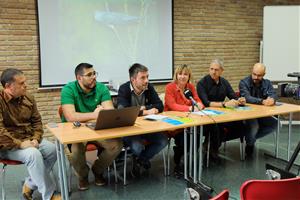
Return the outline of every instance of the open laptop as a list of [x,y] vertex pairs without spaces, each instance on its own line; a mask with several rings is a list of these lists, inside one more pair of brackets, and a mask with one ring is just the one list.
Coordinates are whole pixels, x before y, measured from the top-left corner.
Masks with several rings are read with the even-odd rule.
[[100,111],[96,122],[94,122],[86,123],[86,126],[92,129],[97,130],[105,129],[110,128],[114,128],[134,125],[135,121],[138,116],[140,108],[140,106],[133,106],[131,107],[122,108],[118,109],[102,110]]

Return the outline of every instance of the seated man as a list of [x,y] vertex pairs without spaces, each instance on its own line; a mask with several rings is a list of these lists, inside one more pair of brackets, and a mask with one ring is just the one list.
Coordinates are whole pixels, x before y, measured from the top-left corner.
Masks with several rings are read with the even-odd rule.
[[[224,66],[222,60],[216,59],[211,62],[209,69],[209,74],[205,76],[198,82],[197,87],[197,91],[200,98],[206,107],[234,107],[240,105],[245,105],[245,97],[239,98],[237,97],[230,84],[226,79],[221,76],[224,70]],[[212,159],[218,159],[218,150],[220,146],[224,136],[224,129],[234,130],[239,131],[237,130],[242,130],[243,124],[243,121],[222,123],[215,125],[208,125],[204,126],[204,132],[206,136],[205,139],[205,146],[207,149],[208,137],[207,137],[210,132],[211,146],[210,153]],[[226,96],[230,101],[225,101]]]
[[48,200],[61,199],[61,195],[55,194],[55,184],[49,175],[52,168],[56,161],[56,150],[54,144],[42,138],[43,132],[41,117],[37,109],[37,106],[34,97],[27,93],[26,92],[26,78],[21,70],[10,68],[3,71],[1,77],[1,83],[4,89],[0,92],[0,154],[1,158],[21,161],[28,168],[29,176],[25,180],[22,193],[24,198],[31,200],[34,189],[37,190],[41,193],[43,200]]
[[[62,121],[76,122],[74,121],[84,122],[97,119],[99,111],[103,109],[114,109],[109,91],[105,85],[96,81],[97,73],[91,64],[85,63],[80,63],[75,70],[76,80],[65,85],[61,92],[61,103],[63,111]],[[106,183],[103,177],[103,173],[105,170],[119,154],[123,146],[121,141],[117,139],[110,140],[105,140],[93,141],[98,148],[98,152],[100,152],[97,159],[92,166],[92,170],[95,177],[95,184],[100,187]],[[87,142],[72,144],[71,149],[71,156],[70,161],[75,170],[79,180],[79,190],[87,190],[89,184],[88,180],[89,168],[86,163],[85,151]]]
[[[133,106],[141,106],[139,115],[142,116],[143,115],[156,114],[163,111],[163,104],[155,90],[153,86],[148,83],[148,76],[149,76],[147,67],[136,63],[131,66],[129,70],[130,81],[120,86],[118,93],[118,108],[128,107]],[[130,147],[133,153],[137,157],[134,161],[134,165],[132,173],[133,176],[140,176],[140,166],[148,170],[151,166],[150,159],[159,152],[166,146],[168,142],[167,138],[164,134],[160,133],[153,133],[149,134],[133,136],[123,138],[124,144]],[[149,144],[145,145],[144,143],[146,140]]]
[[[247,103],[259,104],[267,106],[271,106],[275,105],[275,103],[277,96],[272,84],[269,80],[263,78],[265,74],[266,68],[264,64],[260,63],[256,63],[252,69],[252,75],[249,76],[240,81],[239,88],[241,96],[245,97]],[[277,126],[278,121],[273,117],[266,117],[262,118],[247,120],[246,122],[249,127],[249,130],[246,136],[246,148],[245,152],[247,157],[251,157],[254,150],[254,146],[256,139],[260,138],[275,131]]]

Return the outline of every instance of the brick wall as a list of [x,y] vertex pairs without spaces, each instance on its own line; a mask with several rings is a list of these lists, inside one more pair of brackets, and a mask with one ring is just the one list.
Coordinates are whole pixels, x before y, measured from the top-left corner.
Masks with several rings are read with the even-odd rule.
[[[212,59],[216,57],[223,58],[225,63],[225,70],[224,75],[232,84],[235,90],[240,79],[249,74],[251,66],[259,60],[259,43],[262,38],[262,30],[263,6],[268,5],[299,5],[299,0],[255,0],[251,1],[243,0],[174,0],[174,42],[175,66],[185,63],[192,67],[194,76],[196,81],[207,73],[209,64]],[[42,118],[44,123],[59,121],[57,113],[57,109],[60,103],[60,90],[38,90],[39,82],[39,53],[38,49],[39,41],[37,31],[37,9],[35,0],[0,0],[0,72],[7,67],[13,67],[18,68],[24,71],[27,78],[28,87],[29,91],[35,95]],[[155,85],[160,93],[164,91],[164,85]]]

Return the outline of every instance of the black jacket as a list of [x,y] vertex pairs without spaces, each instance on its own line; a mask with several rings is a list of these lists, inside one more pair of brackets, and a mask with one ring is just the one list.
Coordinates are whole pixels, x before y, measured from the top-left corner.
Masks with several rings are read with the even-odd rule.
[[266,79],[262,79],[259,89],[261,94],[259,95],[255,94],[255,87],[251,76],[252,75],[248,76],[242,80],[241,80],[239,84],[239,88],[241,96],[245,97],[247,103],[260,104],[262,104],[262,101],[267,98],[270,97],[274,99],[275,100],[279,99],[278,98],[274,89],[272,85],[271,81],[270,81]]
[[[145,106],[147,110],[154,108],[158,109],[160,113],[161,112],[163,111],[163,104],[153,86],[153,85],[149,83],[148,85],[148,89],[144,91],[145,97]],[[131,94],[130,81],[128,81],[120,86],[117,99],[118,107],[130,107],[131,105]],[[142,115],[142,112],[140,112],[139,115]]]

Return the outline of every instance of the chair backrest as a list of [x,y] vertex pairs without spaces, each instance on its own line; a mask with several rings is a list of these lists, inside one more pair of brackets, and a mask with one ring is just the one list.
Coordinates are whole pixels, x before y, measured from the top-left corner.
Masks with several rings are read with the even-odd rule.
[[229,191],[226,189],[224,190],[220,193],[214,197],[209,200],[228,200],[229,198]]
[[4,159],[0,159],[0,163],[2,163],[4,165],[19,165],[24,164],[20,161],[14,160]]
[[62,106],[60,105],[58,109],[58,114],[60,118],[62,118],[63,112]]
[[160,94],[159,95],[160,100],[164,103],[162,104],[165,104],[165,93],[162,93]]
[[251,200],[255,199],[264,200],[289,200],[289,199],[293,200],[300,199],[300,177],[296,177],[296,178],[287,179],[273,180],[249,180],[243,183],[240,189],[241,200]]

